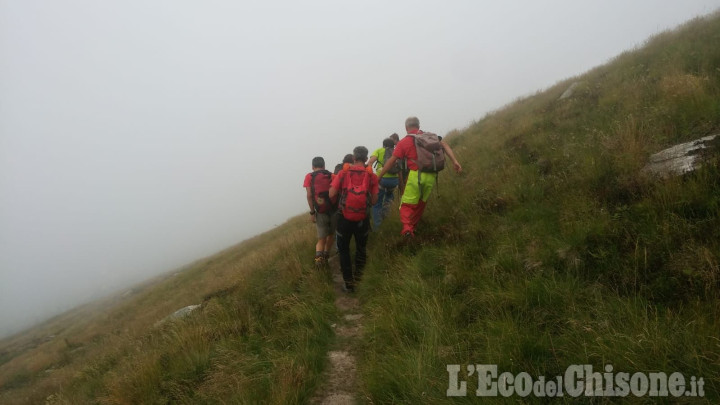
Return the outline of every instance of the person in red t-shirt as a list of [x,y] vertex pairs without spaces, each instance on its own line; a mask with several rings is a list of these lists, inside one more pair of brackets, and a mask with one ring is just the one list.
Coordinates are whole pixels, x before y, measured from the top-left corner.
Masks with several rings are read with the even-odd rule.
[[[420,219],[437,178],[437,173],[429,173],[423,172],[421,176],[418,171],[418,167],[415,162],[418,158],[415,142],[413,135],[422,134],[418,117],[409,117],[405,122],[407,134],[396,146],[392,157],[388,160],[379,175],[380,179],[391,166],[399,159],[404,159],[407,165],[407,182],[402,195],[400,210],[400,216],[403,226],[400,233],[407,237],[413,237],[416,226]],[[462,168],[449,145],[440,139],[445,155],[452,159],[454,170],[458,173],[462,172]]]
[[[338,216],[337,235],[338,252],[340,257],[340,265],[345,285],[345,291],[353,292],[356,284],[361,277],[366,261],[366,246],[370,228],[370,207],[377,202],[379,188],[378,178],[373,172],[371,167],[364,167],[368,157],[368,150],[363,146],[358,146],[353,151],[354,164],[350,165],[346,164],[342,171],[333,179],[329,193],[330,198],[334,198],[339,194],[341,195],[339,204],[341,215]],[[354,237],[356,246],[355,261],[355,271],[353,272],[350,250],[350,241]]]
[[[306,190],[307,201],[310,209],[311,221],[316,224],[317,232],[317,238],[315,258],[315,266],[320,267],[326,265],[329,255],[329,251],[334,242],[337,222],[336,208],[336,201],[328,197],[330,182],[335,176],[325,169],[325,163],[323,157],[315,157],[312,161],[312,171],[305,176],[303,186]],[[313,184],[313,176],[315,179],[315,184]]]

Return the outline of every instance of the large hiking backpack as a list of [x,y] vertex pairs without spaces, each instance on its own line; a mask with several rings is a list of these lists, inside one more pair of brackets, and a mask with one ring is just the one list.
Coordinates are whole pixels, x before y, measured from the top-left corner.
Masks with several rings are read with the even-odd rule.
[[413,136],[415,143],[418,158],[416,162],[420,172],[427,172],[436,173],[444,169],[445,163],[445,156],[443,148],[439,138],[436,134],[427,132],[416,134],[410,134],[407,136]]
[[373,174],[364,168],[352,166],[343,169],[345,178],[343,180],[340,203],[341,211],[345,219],[352,221],[361,221],[368,217],[371,204],[371,196],[370,181]]
[[324,170],[317,170],[312,172],[310,181],[311,193],[313,196],[313,202],[316,212],[321,213],[326,213],[331,211],[335,208],[329,196],[329,191],[332,179],[332,175],[329,171],[322,169]]
[[[385,148],[383,162],[380,163],[384,166],[387,161],[392,157],[394,150],[395,146],[393,144],[393,146]],[[396,162],[392,167],[388,168],[387,172],[385,173],[394,174],[398,174],[401,170],[401,168],[400,161],[396,161]]]

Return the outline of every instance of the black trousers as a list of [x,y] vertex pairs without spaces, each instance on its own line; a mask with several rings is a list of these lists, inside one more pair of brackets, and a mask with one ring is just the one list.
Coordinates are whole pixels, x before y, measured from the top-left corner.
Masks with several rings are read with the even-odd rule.
[[[366,246],[370,229],[370,219],[369,217],[361,221],[349,221],[340,215],[338,219],[336,238],[337,236],[338,251],[340,258],[340,266],[345,284],[353,286],[361,277],[366,261]],[[353,272],[352,261],[350,251],[350,242],[353,237],[355,238],[356,253],[355,254],[355,271]]]

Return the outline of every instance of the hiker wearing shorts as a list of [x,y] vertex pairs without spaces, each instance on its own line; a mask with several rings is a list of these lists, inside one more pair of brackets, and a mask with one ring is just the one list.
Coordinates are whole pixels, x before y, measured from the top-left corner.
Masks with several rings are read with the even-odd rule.
[[329,250],[334,242],[337,223],[337,217],[336,213],[337,209],[335,200],[329,197],[329,189],[334,175],[325,169],[325,163],[323,157],[315,157],[312,161],[312,172],[308,173],[305,177],[303,185],[306,189],[307,200],[310,210],[309,214],[312,222],[316,224],[317,232],[317,241],[315,251],[314,263],[317,268],[326,265],[329,255]]
[[[424,133],[420,129],[419,119],[415,117],[408,117],[405,122],[407,134],[396,146],[392,157],[388,159],[379,176],[384,176],[390,167],[399,159],[403,160],[407,169],[407,178],[405,188],[401,197],[400,216],[402,224],[401,234],[409,238],[414,237],[416,227],[423,213],[432,190],[437,178],[437,172],[431,172],[419,171],[418,160],[418,154],[415,137]],[[452,160],[454,170],[458,173],[462,172],[462,168],[449,145],[448,145],[439,137],[443,152]]]
[[[394,193],[399,184],[399,177],[401,173],[399,165],[395,169],[390,171],[382,177],[379,177],[379,186],[378,199],[377,203],[373,205],[372,213],[373,227],[376,231],[379,228],[389,209],[392,204],[394,197]],[[383,140],[383,147],[375,150],[368,160],[368,167],[377,162],[377,174],[379,174],[384,166],[384,164],[392,155],[396,142],[390,137]]]
[[[337,236],[341,271],[343,276],[345,291],[353,292],[357,283],[361,277],[366,261],[366,246],[370,229],[370,207],[377,202],[378,188],[378,178],[369,167],[364,167],[368,157],[368,149],[362,146],[357,146],[353,151],[354,164],[345,166],[332,182],[329,193],[330,198],[334,198],[339,195],[339,209],[342,214],[338,217]],[[355,239],[356,250],[354,263],[355,267],[354,272],[350,249],[351,238]]]

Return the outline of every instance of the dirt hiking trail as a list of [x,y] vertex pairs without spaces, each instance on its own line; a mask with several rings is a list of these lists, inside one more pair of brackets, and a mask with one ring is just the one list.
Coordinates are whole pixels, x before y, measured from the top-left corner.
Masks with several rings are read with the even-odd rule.
[[339,270],[338,256],[334,256],[329,263],[330,271],[332,271],[333,286],[336,296],[335,304],[341,316],[339,323],[332,325],[335,331],[337,339],[331,350],[328,352],[329,366],[324,375],[323,382],[311,403],[325,405],[353,405],[357,403],[358,387],[356,360],[353,350],[361,336],[363,316],[360,312],[359,300],[354,295],[343,291],[344,282]]

